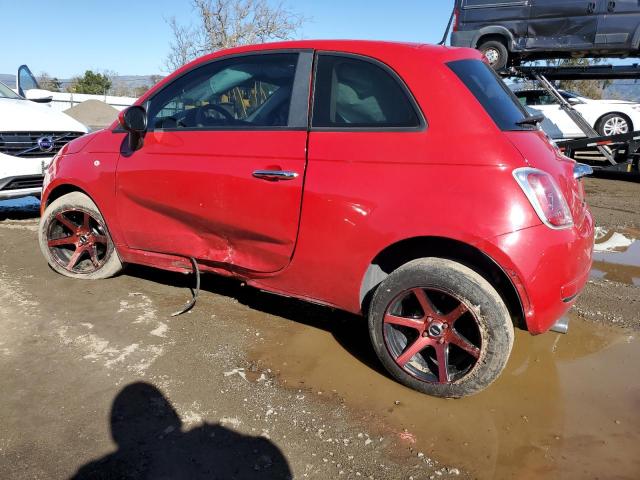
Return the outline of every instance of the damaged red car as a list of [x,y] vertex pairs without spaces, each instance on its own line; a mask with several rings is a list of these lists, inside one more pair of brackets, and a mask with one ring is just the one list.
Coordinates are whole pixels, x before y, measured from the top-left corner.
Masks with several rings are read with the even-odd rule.
[[507,363],[514,339],[514,326],[538,335],[550,329],[566,313],[587,281],[591,263],[594,228],[581,179],[590,169],[561,155],[498,77],[474,50],[396,43],[352,41],[303,41],[245,47],[214,53],[186,65],[147,92],[110,127],[75,140],[61,150],[46,172],[39,235],[42,252],[53,270],[72,278],[99,279],[116,275],[128,262],[181,272],[192,271],[192,258],[200,270],[235,277],[257,288],[368,316],[371,343],[390,375],[411,388],[440,397],[462,397],[483,390],[497,378]]

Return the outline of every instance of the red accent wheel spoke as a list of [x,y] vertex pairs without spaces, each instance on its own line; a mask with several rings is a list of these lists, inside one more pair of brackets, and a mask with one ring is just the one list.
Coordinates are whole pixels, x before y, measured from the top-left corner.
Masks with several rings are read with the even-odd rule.
[[448,342],[458,346],[459,347],[475,358],[478,359],[480,355],[480,350],[461,335],[451,329],[447,338]]
[[90,216],[88,213],[84,212],[83,215],[83,224],[82,226],[85,231],[88,232],[90,231]]
[[79,227],[65,217],[63,213],[61,211],[61,213],[56,214],[55,219],[66,227],[73,232],[75,232],[78,228]]
[[103,235],[95,235],[94,238],[94,242],[100,244],[107,245],[108,243],[107,237]]
[[63,238],[48,240],[48,246],[50,247],[54,247],[66,245],[74,245],[77,241],[77,236],[76,234]]
[[444,320],[451,326],[464,314],[468,311],[468,309],[465,304],[461,303],[451,312],[445,316],[444,315]]
[[101,219],[94,214],[79,207],[70,207],[66,210],[60,211],[54,215],[50,222],[46,233],[49,252],[53,260],[61,267],[74,274],[90,274],[102,268],[107,262],[113,250],[111,240],[106,232],[106,228]]
[[413,318],[401,317],[390,314],[386,314],[384,318],[384,322],[388,324],[407,327],[415,329],[421,332],[424,330],[424,319],[417,319]]
[[88,248],[88,250],[92,264],[97,268],[100,266],[98,255],[97,248],[95,244],[91,244]]
[[[383,317],[383,335],[387,349],[397,366],[413,377],[426,383],[443,385],[455,383],[473,372],[477,365],[482,354],[483,343],[480,322],[475,311],[469,302],[464,301],[454,293],[450,293],[435,286],[417,286],[403,291],[390,301]],[[415,310],[422,310],[423,316]],[[449,312],[444,315],[440,310]],[[415,304],[416,300],[419,304],[419,309]]]
[[403,352],[400,356],[396,358],[396,361],[400,367],[404,367],[412,358],[426,348],[434,343],[432,339],[421,336]]
[[69,260],[67,265],[67,269],[71,270],[75,267],[86,248],[81,246],[76,249]]
[[440,383],[448,383],[449,381],[448,349],[448,343],[436,343],[435,346],[436,356],[438,364],[438,377]]
[[411,290],[417,299],[424,313],[425,317],[429,317],[429,316],[433,317],[438,315],[436,311],[423,288],[416,288]]

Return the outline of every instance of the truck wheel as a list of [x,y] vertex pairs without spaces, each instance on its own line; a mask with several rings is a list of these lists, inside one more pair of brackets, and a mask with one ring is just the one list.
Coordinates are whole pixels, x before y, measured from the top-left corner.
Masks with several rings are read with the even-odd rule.
[[630,119],[624,115],[619,113],[612,113],[604,116],[596,122],[596,129],[599,134],[605,136],[624,134],[634,130]]
[[497,291],[481,276],[467,267],[453,261],[439,258],[423,258],[408,263],[396,270],[381,283],[373,298],[369,315],[369,329],[373,346],[380,360],[391,375],[401,383],[420,392],[439,397],[458,398],[475,394],[490,385],[504,369],[510,354],[514,337],[513,324],[506,306]]
[[39,242],[41,250],[52,269],[61,274],[72,278],[101,279],[113,276],[123,268],[103,218],[97,207],[89,197],[79,192],[71,192],[55,200],[46,207],[39,226]]
[[490,40],[481,44],[478,49],[487,59],[492,68],[497,71],[501,71],[507,66],[509,58],[509,53],[505,45],[501,42],[497,40]]

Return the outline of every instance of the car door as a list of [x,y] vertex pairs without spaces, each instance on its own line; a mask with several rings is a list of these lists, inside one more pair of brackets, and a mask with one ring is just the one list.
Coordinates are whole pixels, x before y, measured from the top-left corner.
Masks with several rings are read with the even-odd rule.
[[603,46],[609,49],[621,48],[626,50],[632,48],[635,42],[637,45],[638,38],[634,38],[636,32],[640,32],[640,3],[636,0],[599,0],[599,19],[596,42],[599,46]]
[[296,240],[306,162],[307,122],[311,68],[314,53],[289,51],[242,55],[219,59],[196,67],[173,81],[147,101],[148,129],[141,149],[121,155],[118,165],[116,198],[119,218],[128,246],[133,249],[189,256],[213,264],[259,272],[274,272],[289,264]]
[[528,29],[527,49],[536,50],[564,50],[573,48],[590,47],[594,45],[598,22],[597,5],[597,0],[532,0],[531,16],[529,20]]

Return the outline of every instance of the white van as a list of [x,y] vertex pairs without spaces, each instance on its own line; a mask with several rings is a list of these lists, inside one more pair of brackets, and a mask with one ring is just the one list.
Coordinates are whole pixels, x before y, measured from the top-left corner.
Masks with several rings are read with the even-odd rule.
[[[0,200],[36,195],[41,193],[44,171],[53,157],[66,143],[87,133],[87,127],[65,114],[58,112],[44,105],[28,100],[17,94],[7,86],[0,82]],[[48,99],[41,99],[37,102],[45,101]]]

